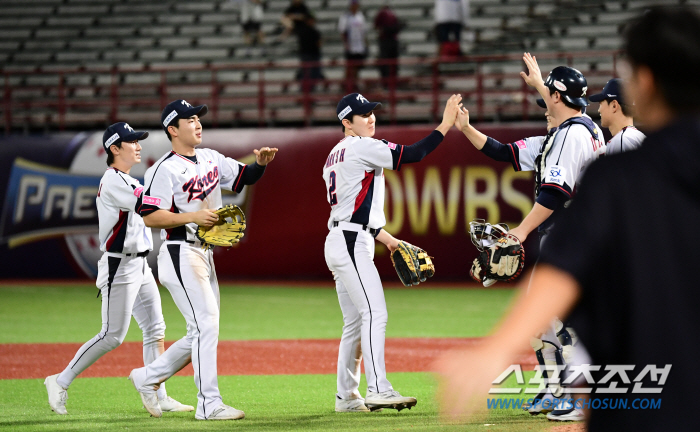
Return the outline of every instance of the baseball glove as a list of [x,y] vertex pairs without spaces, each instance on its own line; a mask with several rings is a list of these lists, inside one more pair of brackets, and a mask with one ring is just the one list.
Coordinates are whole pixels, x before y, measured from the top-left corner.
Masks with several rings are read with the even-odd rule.
[[486,287],[491,285],[498,281],[504,281],[508,282],[516,279],[523,271],[525,259],[525,252],[518,238],[508,233],[508,228],[506,224],[490,225],[482,220],[478,220],[470,223],[470,232],[473,242],[481,252],[473,262],[469,275],[476,281],[481,283]]
[[418,285],[420,282],[424,282],[428,278],[433,276],[435,272],[435,268],[430,256],[423,250],[404,241],[399,241],[398,246],[390,256],[392,262],[402,283],[406,286]]
[[[211,227],[198,226],[196,236],[206,247],[219,246],[229,247],[238,242],[243,237],[246,224],[245,216],[241,209],[237,206],[229,204],[215,211],[219,215],[219,220]],[[230,223],[227,218],[231,220]]]

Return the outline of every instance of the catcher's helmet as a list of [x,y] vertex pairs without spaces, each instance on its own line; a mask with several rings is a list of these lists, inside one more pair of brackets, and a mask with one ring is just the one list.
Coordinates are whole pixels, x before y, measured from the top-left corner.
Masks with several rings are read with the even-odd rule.
[[544,83],[548,87],[559,92],[566,101],[576,106],[583,107],[590,105],[586,99],[587,83],[586,79],[582,73],[576,69],[565,66],[559,66],[551,71]]

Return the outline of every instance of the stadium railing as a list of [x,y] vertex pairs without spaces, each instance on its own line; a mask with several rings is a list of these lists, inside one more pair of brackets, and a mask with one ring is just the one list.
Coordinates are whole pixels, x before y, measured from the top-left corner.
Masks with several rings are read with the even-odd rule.
[[[56,129],[98,127],[118,121],[128,121],[134,125],[152,125],[159,120],[161,110],[170,100],[182,98],[193,104],[207,103],[211,112],[204,121],[215,127],[243,125],[260,126],[290,123],[306,125],[333,123],[335,116],[335,104],[345,94],[360,90],[368,99],[385,102],[382,120],[395,124],[401,122],[436,122],[441,114],[442,103],[451,93],[461,93],[475,120],[527,120],[542,111],[535,106],[535,92],[526,86],[517,73],[525,68],[520,55],[489,55],[452,58],[418,58],[378,59],[355,63],[345,61],[240,63],[196,66],[171,64],[163,67],[130,68],[70,67],[36,71],[4,71],[3,121],[6,134],[15,129]],[[619,51],[592,51],[572,53],[540,53],[537,57],[544,74],[554,66],[564,64],[579,68],[588,79],[590,93],[603,87],[607,80],[617,75]],[[398,73],[382,79],[379,71],[382,66],[398,67]],[[326,76],[322,79],[311,80],[312,68],[320,68]],[[360,69],[356,79],[346,77],[345,69],[351,67]]]

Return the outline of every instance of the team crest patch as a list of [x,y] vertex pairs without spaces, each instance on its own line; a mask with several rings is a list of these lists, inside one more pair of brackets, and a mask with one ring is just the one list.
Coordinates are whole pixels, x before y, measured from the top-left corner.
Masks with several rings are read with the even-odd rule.
[[566,172],[567,174],[566,168],[556,165],[554,165],[546,169],[546,173],[544,183],[548,183],[560,185],[560,186],[564,185],[566,177]]
[[523,149],[523,150],[527,148],[527,146],[524,140],[520,140],[515,143],[519,149]]
[[162,199],[143,195],[143,203],[145,204],[157,206],[160,206],[161,202],[161,200]]
[[389,142],[387,142],[388,147],[393,150],[396,149],[397,145],[397,144]]
[[566,85],[563,83],[559,81],[554,80],[553,84],[556,89],[560,91],[566,91],[567,89]]
[[141,196],[141,195],[143,191],[143,186],[136,188],[133,193],[135,194],[133,195],[137,197]]

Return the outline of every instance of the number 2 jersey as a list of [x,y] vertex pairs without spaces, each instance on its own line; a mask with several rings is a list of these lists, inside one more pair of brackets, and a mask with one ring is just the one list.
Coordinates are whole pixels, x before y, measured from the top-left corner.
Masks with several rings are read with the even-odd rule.
[[145,226],[142,218],[138,213],[141,203],[141,196],[143,188],[139,181],[111,166],[101,178],[96,201],[99,223],[100,250],[107,252],[128,254],[149,251],[153,248],[151,229]]
[[[204,209],[217,209],[222,207],[221,187],[240,193],[244,185],[242,176],[247,166],[231,158],[226,157],[216,151],[209,149],[195,149],[195,156],[189,157],[183,156],[173,151],[167,153],[145,172],[145,189],[140,213],[143,217],[161,209],[176,213],[185,213],[194,212]],[[161,239],[166,240],[178,240],[195,241],[197,228],[194,222],[185,225],[161,231]]]
[[375,229],[383,227],[386,223],[384,211],[385,182],[383,169],[395,170],[400,168],[404,146],[368,137],[346,136],[331,150],[323,169],[323,178],[326,184],[327,200],[331,206],[331,212],[327,227],[331,230],[333,222],[345,221],[368,226]]

